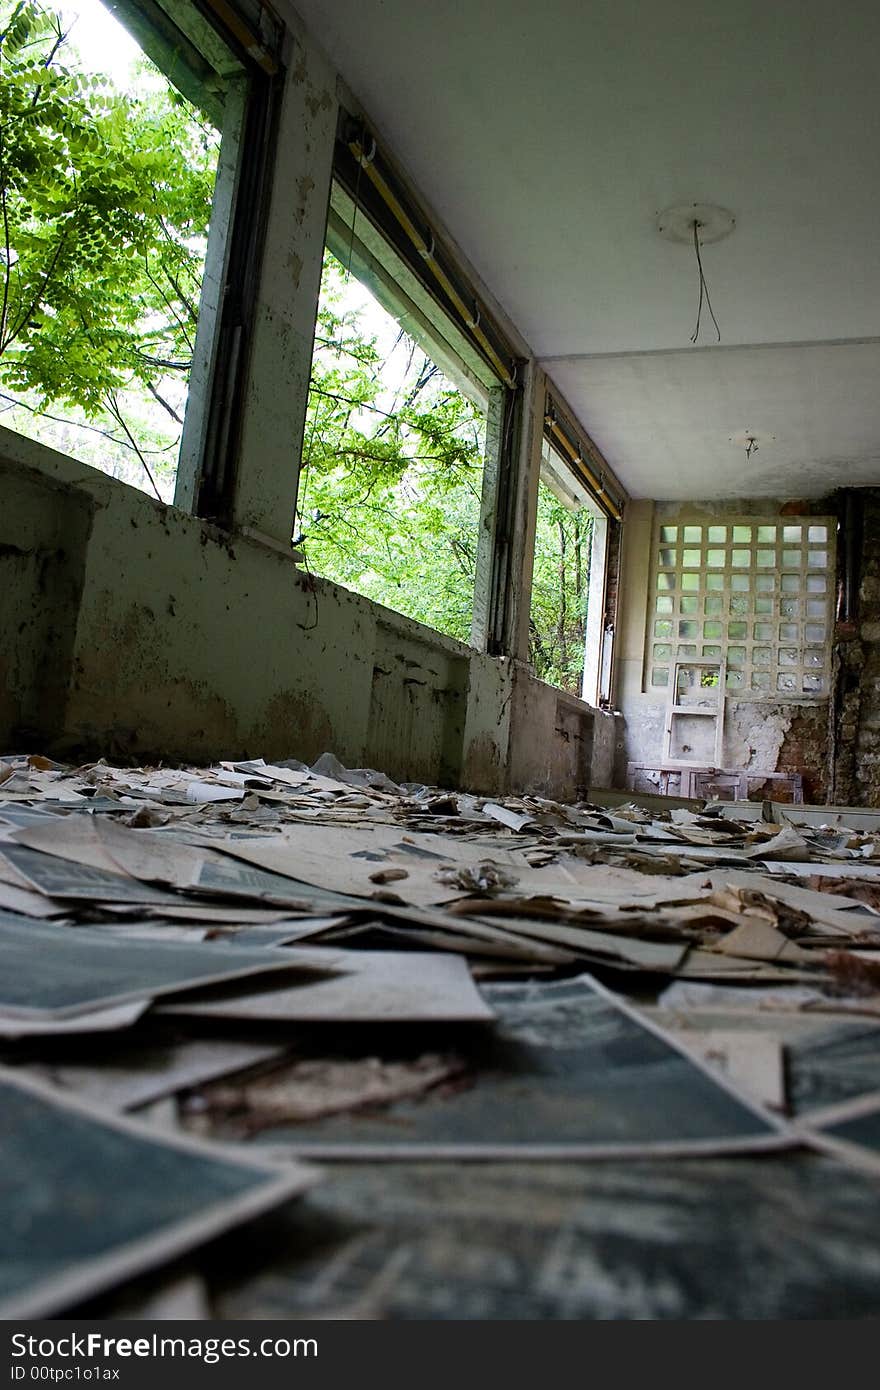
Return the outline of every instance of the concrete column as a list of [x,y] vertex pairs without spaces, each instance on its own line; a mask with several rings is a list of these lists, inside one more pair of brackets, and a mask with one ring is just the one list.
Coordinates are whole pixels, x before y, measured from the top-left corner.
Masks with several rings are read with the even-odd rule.
[[651,500],[630,500],[626,506],[622,535],[618,608],[618,630],[616,652],[615,704],[628,718],[641,703],[647,616],[647,596],[650,585],[654,504]]
[[509,654],[518,661],[529,662],[529,624],[537,516],[538,492],[542,456],[546,381],[545,373],[532,361],[526,369],[523,390],[522,420],[516,484],[517,499],[512,537],[512,553],[510,570],[512,591],[507,624]]
[[280,117],[272,195],[268,217],[265,250],[246,392],[233,512],[234,529],[252,531],[289,547],[300,465],[323,254],[338,106],[335,72],[304,35],[294,41]]

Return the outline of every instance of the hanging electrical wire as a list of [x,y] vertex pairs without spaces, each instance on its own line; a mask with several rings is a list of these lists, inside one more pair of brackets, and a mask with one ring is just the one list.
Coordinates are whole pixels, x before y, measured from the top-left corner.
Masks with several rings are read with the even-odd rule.
[[699,336],[704,298],[716,330],[717,342],[721,342],[721,335],[719,326],[711,304],[708,287],[703,269],[700,251],[699,236],[700,222],[695,219],[693,223],[693,234],[694,246],[699,273],[700,294],[695,327],[690,339],[692,343],[696,343]]

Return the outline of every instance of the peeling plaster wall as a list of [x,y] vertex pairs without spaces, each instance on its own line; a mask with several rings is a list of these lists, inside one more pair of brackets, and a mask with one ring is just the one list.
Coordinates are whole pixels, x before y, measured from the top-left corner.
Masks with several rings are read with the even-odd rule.
[[541,794],[566,800],[575,800],[585,796],[590,785],[610,786],[612,778],[615,716],[596,710],[589,710],[580,700],[531,676],[527,668],[519,663],[512,663],[510,755],[510,789],[530,789]]
[[0,563],[4,568],[0,630],[5,663],[0,746],[38,748],[68,758],[103,755],[118,759],[212,760],[221,756],[299,757],[308,762],[329,749],[351,766],[379,765],[396,778],[467,786],[479,791],[534,790],[561,796],[610,779],[607,733],[599,741],[593,766],[593,725],[615,724],[610,717],[533,679],[522,666],[482,655],[327,581],[305,575],[289,558],[253,540],[230,535],[98,472],[8,431],[0,430]]
[[[655,511],[672,524],[679,518],[700,513],[715,521],[730,516],[776,517],[784,511],[819,514],[835,511],[829,502],[801,504],[761,499],[687,504],[640,501],[628,504],[624,527],[621,578],[619,662],[616,702],[625,720],[625,757],[617,767],[617,785],[625,785],[627,762],[657,767],[661,763],[666,693],[643,690],[646,620]],[[823,803],[829,795],[829,700],[749,700],[727,697],[725,709],[723,768],[755,771],[797,771],[802,774],[805,800]],[[763,789],[753,783],[752,796],[760,796]]]

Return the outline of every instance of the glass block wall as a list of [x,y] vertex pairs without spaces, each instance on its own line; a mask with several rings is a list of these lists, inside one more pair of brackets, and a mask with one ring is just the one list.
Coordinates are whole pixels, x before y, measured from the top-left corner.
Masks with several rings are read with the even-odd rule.
[[727,658],[726,688],[745,699],[828,697],[834,566],[834,519],[826,517],[786,517],[775,520],[727,518],[722,522],[697,521],[668,524],[659,518],[655,526],[646,659],[646,689],[658,691],[668,689],[674,660]]

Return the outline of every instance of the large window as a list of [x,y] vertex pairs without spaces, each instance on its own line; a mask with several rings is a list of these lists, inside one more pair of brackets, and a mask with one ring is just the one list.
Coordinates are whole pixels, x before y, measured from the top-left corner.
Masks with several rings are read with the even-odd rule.
[[590,511],[559,485],[554,474],[545,469],[539,484],[529,630],[529,658],[536,677],[578,696],[583,693],[587,611],[594,518]]
[[468,641],[471,631],[486,429],[485,410],[463,393],[364,285],[328,250],[325,256],[298,496],[296,547],[314,571],[460,640]]
[[678,519],[670,524],[660,518],[655,527],[646,663],[648,689],[667,690],[674,661],[726,659],[726,691],[748,699],[828,697],[829,684],[831,610],[834,568],[834,521],[827,517],[786,517],[773,520],[734,517],[719,521]]
[[[0,422],[168,501],[173,498],[191,381],[203,408],[216,348],[216,319],[221,293],[235,159],[248,83],[246,56],[235,52],[190,0],[121,0],[113,7],[123,23],[95,0],[0,0],[0,189],[4,234],[0,241]],[[189,431],[192,456],[203,446]]]
[[298,490],[295,547],[311,569],[454,638],[490,648],[503,622],[501,569],[496,563],[511,523],[500,500],[516,446],[517,365],[500,330],[394,164],[363,123],[343,110],[339,119],[327,226],[326,247]]
[[558,398],[554,388],[548,387],[545,404],[540,478],[538,492],[530,618],[529,660],[537,676],[594,705],[607,707],[610,700],[620,522],[623,510],[623,492],[593,441]]

